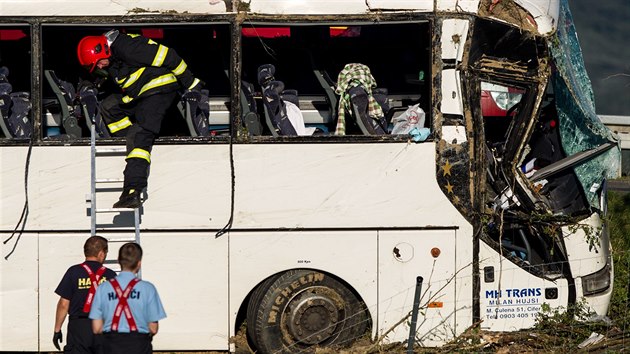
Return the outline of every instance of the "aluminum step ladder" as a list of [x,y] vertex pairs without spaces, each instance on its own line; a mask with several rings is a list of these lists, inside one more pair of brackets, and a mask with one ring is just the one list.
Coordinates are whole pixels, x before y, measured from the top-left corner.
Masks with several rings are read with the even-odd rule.
[[[96,129],[93,121],[90,127],[91,133],[91,190],[88,199],[90,205],[91,227],[91,236],[95,236],[98,231],[106,234],[108,229],[115,227],[114,225],[99,224],[97,217],[102,214],[109,213],[134,213],[134,233],[128,237],[112,237],[101,234],[104,237],[111,243],[122,243],[133,242],[140,244],[140,238],[141,208],[101,208],[97,206],[97,197],[99,193],[117,191],[122,191],[123,178],[99,178],[97,175],[97,160],[99,157],[126,156],[126,147],[96,146]],[[111,265],[119,265],[115,260],[106,260],[104,264]]]

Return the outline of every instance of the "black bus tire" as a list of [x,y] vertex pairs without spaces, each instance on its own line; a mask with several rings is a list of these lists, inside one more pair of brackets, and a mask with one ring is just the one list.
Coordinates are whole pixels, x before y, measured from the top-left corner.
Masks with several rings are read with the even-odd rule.
[[276,274],[266,279],[259,285],[255,289],[252,293],[249,300],[246,316],[247,320],[247,335],[252,344],[256,347],[259,347],[255,336],[256,330],[256,315],[262,299],[266,292],[274,281],[281,275]]
[[248,307],[248,324],[254,322],[253,337],[259,353],[283,353],[310,352],[309,348],[322,347],[348,347],[365,334],[368,327],[369,317],[365,306],[347,286],[327,273],[305,269],[297,269],[285,272],[271,281],[266,290],[260,289],[264,293],[255,310]]

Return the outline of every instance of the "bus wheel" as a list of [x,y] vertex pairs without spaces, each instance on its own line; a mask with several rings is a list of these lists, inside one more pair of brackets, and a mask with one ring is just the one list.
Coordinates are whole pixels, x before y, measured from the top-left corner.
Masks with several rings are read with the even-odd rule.
[[255,335],[256,331],[256,315],[262,299],[266,292],[274,281],[279,277],[279,273],[268,278],[259,285],[252,293],[248,304],[246,317],[247,319],[247,335],[254,347],[258,348],[259,346]]
[[[251,297],[260,303],[256,304],[249,303],[247,318],[249,334],[260,353],[283,353],[308,352],[310,347],[348,346],[364,334],[368,327],[368,315],[364,305],[349,288],[328,274],[312,270],[299,269],[285,272],[276,278],[262,284]],[[258,291],[264,295],[259,297]],[[248,324],[254,324],[253,328]]]

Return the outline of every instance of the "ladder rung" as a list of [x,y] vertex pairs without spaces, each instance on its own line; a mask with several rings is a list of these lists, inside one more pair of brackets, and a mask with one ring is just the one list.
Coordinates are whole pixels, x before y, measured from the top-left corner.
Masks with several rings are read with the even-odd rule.
[[126,150],[127,151],[126,147],[96,147],[95,150],[96,154],[126,154]]
[[108,238],[108,242],[114,242],[112,243],[119,242],[126,242],[124,243],[131,242],[136,242],[136,239],[134,238]]
[[96,213],[106,213],[125,212],[132,212],[136,210],[138,208],[105,208],[101,209],[96,209]]
[[95,183],[115,183],[124,182],[124,178],[104,178],[100,179],[95,179]]

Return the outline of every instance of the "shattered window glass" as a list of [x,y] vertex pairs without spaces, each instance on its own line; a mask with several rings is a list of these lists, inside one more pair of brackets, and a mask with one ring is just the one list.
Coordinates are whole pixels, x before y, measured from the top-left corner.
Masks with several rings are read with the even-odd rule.
[[[568,4],[568,0],[562,0],[558,25],[558,30],[555,36],[551,37],[549,43],[555,66],[555,70],[552,74],[552,82],[556,100],[556,107],[560,123],[560,132],[562,145],[567,155],[572,155],[587,150],[592,149],[609,142],[615,142],[613,135],[597,117],[590,80],[585,69],[581,51]],[[598,190],[603,178],[617,178],[620,165],[620,151],[618,145],[594,158],[573,167],[585,192],[589,204],[594,207],[599,207]]]

